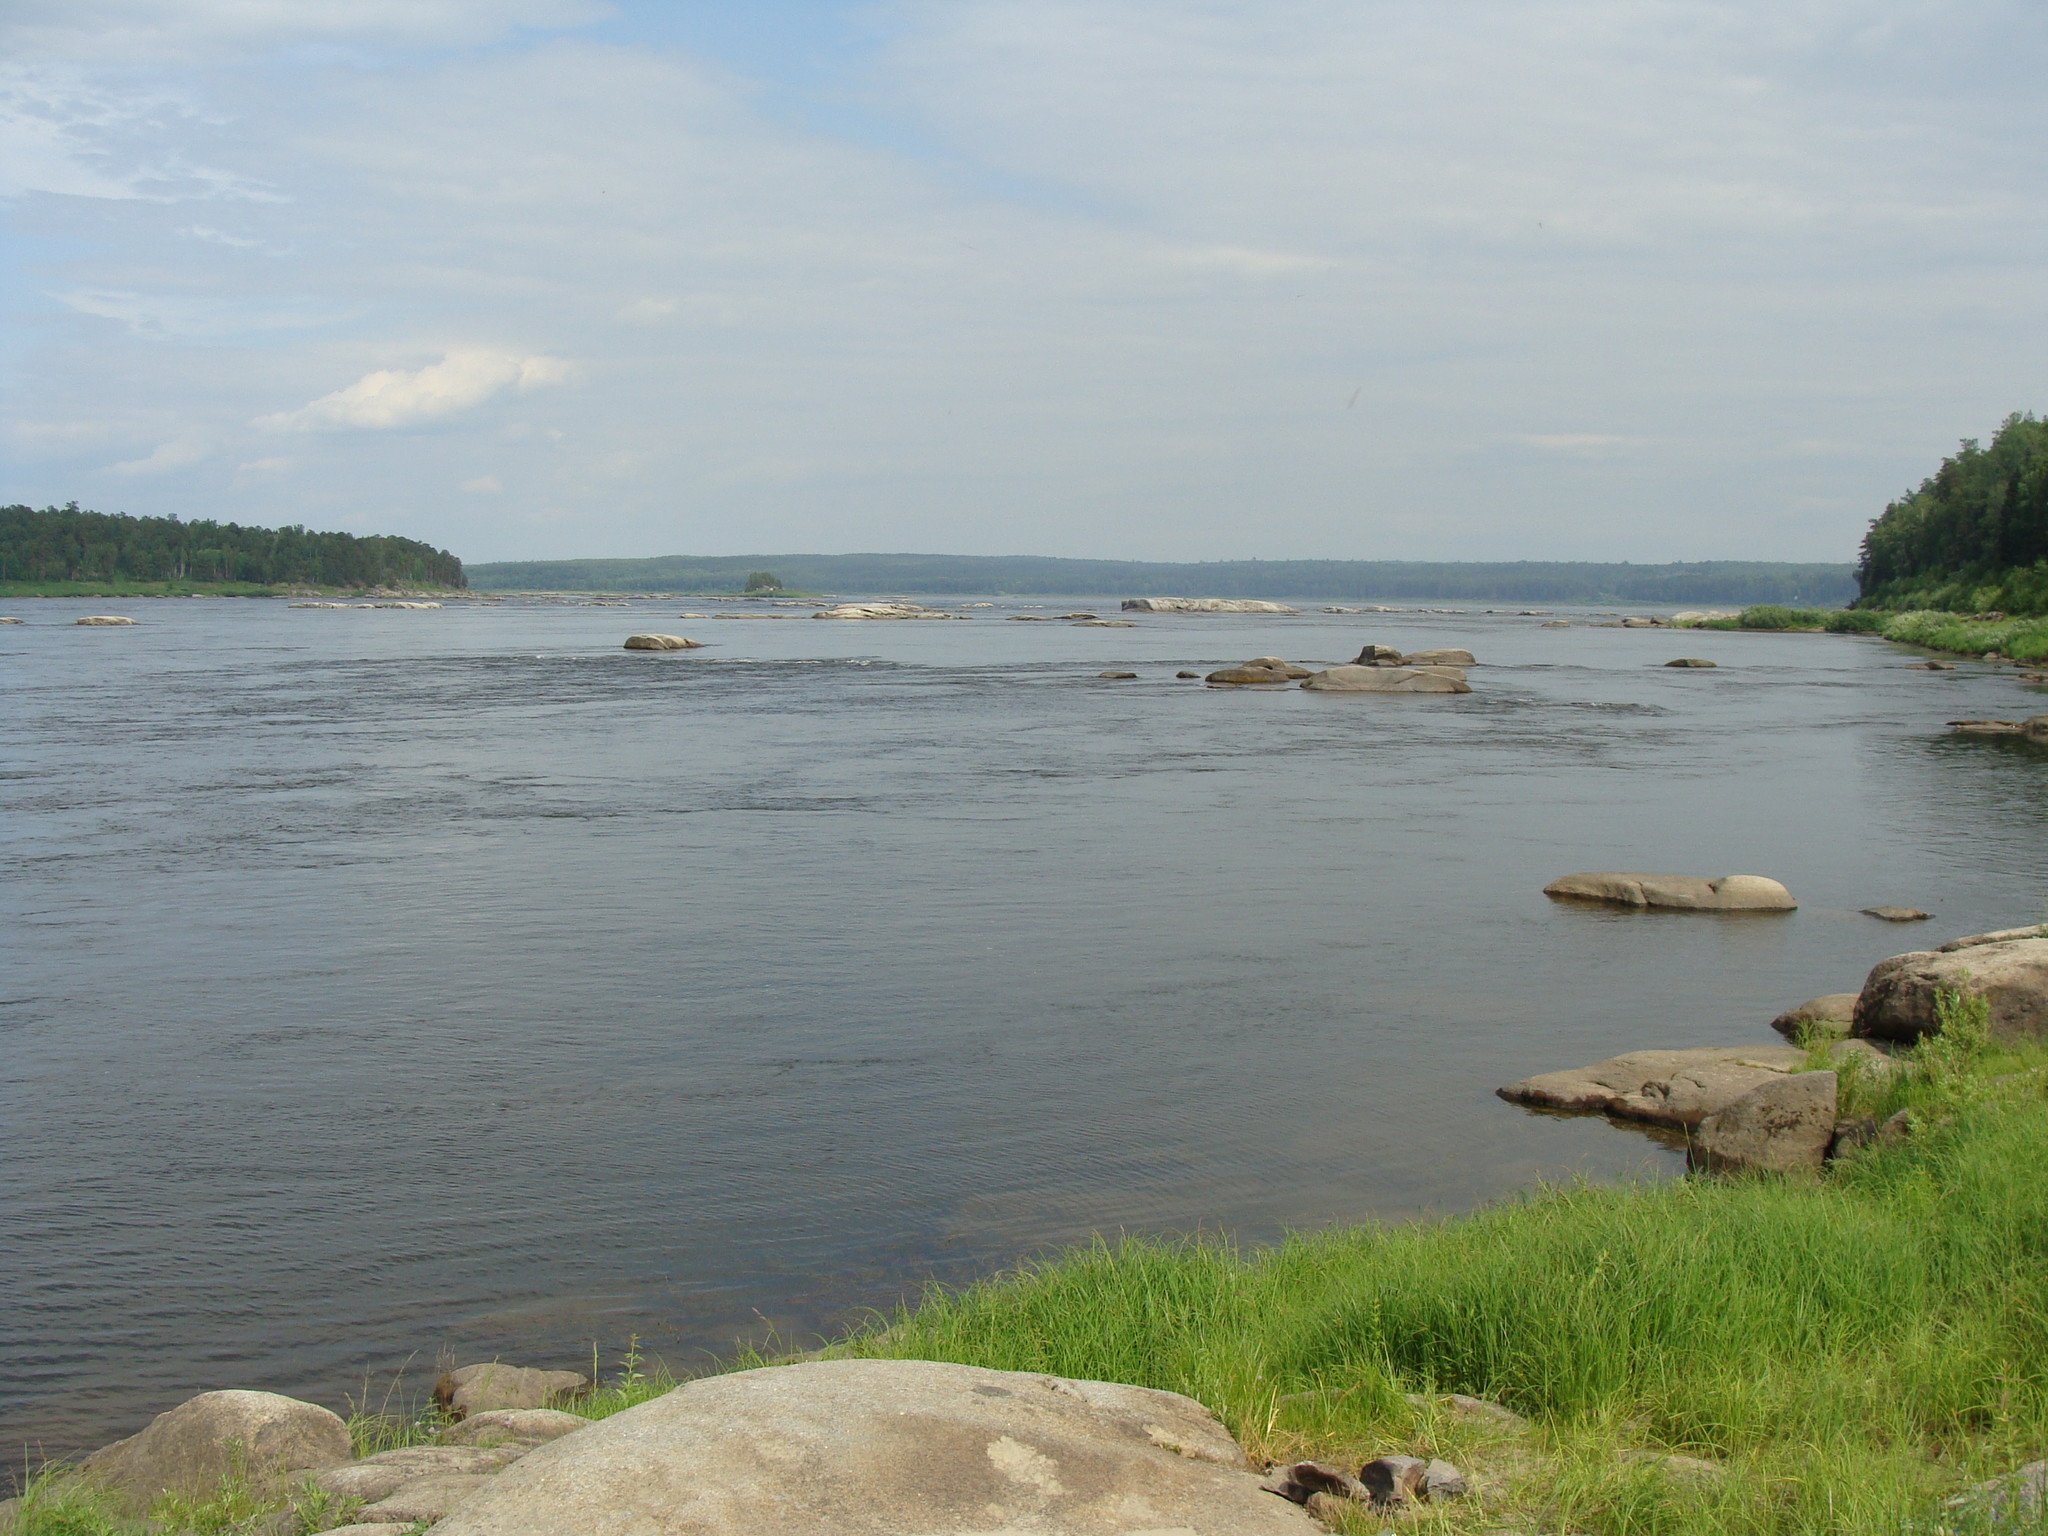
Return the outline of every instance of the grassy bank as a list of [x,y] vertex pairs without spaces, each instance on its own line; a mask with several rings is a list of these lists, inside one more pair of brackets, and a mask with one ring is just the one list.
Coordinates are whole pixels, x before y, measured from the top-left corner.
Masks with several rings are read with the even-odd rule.
[[2048,617],[2004,617],[1993,619],[1942,611],[1885,612],[1866,609],[1818,609],[1762,605],[1744,609],[1736,618],[1704,621],[1696,627],[1731,630],[1875,634],[1892,641],[1965,656],[1997,654],[2026,662],[2048,661]]
[[[1328,1229],[1254,1251],[1211,1240],[1103,1242],[960,1291],[939,1291],[833,1347],[833,1354],[931,1359],[1135,1383],[1188,1393],[1214,1409],[1254,1457],[1351,1463],[1394,1450],[1445,1456],[1476,1476],[1475,1497],[1412,1515],[1403,1528],[1443,1532],[1722,1533],[1762,1536],[1975,1529],[1942,1501],[2048,1450],[2048,1049],[1994,1050],[1973,1013],[1893,1075],[1845,1082],[1849,1110],[1909,1114],[1910,1135],[1837,1161],[1823,1180],[1690,1179],[1615,1188],[1547,1188],[1459,1219]],[[123,1536],[132,1529],[58,1480],[31,1501],[18,1536]],[[159,1508],[164,1530],[215,1533],[246,1529],[256,1515],[246,1490],[226,1489],[219,1504]],[[633,1357],[580,1411],[598,1418],[667,1390],[673,1381]],[[360,1413],[353,1424],[362,1450],[431,1438],[434,1420]],[[1489,1398],[1527,1417],[1521,1429],[1459,1418],[1435,1401],[1449,1391]],[[1386,1521],[1360,1512],[1345,1529],[1378,1532]]]

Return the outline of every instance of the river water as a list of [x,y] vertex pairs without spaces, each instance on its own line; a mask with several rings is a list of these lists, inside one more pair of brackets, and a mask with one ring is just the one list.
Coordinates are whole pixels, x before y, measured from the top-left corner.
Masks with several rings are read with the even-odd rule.
[[[1538,617],[1472,613],[1145,617],[1131,630],[1006,621],[1012,603],[946,623],[682,620],[676,599],[620,609],[517,601],[410,612],[296,610],[271,601],[16,603],[0,658],[0,1446],[63,1453],[122,1434],[197,1389],[258,1385],[330,1402],[451,1354],[555,1365],[618,1355],[630,1333],[682,1370],[770,1327],[795,1345],[912,1293],[1098,1233],[1221,1231],[1260,1241],[1295,1226],[1465,1208],[1539,1178],[1667,1176],[1675,1154],[1607,1124],[1529,1115],[1492,1097],[1498,1083],[1637,1046],[1770,1040],[1769,1017],[1903,949],[2044,916],[2048,753],[1943,733],[1953,716],[2040,713],[2042,697],[1998,669],[1912,670],[1903,651],[1863,638],[1540,628]],[[1472,696],[1384,698],[1214,690],[1172,676],[1265,654],[1343,661],[1367,641],[1475,649]],[[1540,887],[1560,872],[1609,867],[1778,876],[1804,903],[1784,918],[1612,914],[1551,904]],[[625,654],[621,637],[651,627],[706,640],[691,654]],[[1880,901],[1929,907],[1934,923],[1900,929],[1857,914]],[[73,628],[85,611],[132,612],[135,629]],[[1663,669],[1682,653],[1716,659],[1718,671]]]

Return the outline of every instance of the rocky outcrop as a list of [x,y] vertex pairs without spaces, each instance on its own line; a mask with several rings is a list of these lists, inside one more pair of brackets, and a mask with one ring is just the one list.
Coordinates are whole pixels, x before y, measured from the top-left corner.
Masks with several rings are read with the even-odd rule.
[[495,1362],[482,1362],[459,1367],[440,1376],[434,1389],[435,1401],[457,1419],[491,1411],[540,1409],[576,1396],[589,1388],[589,1378],[575,1371],[537,1369]]
[[934,1536],[962,1532],[1044,1531],[1073,1536],[1175,1532],[1190,1536],[1313,1536],[1317,1525],[1300,1508],[1262,1492],[1235,1441],[1197,1402],[1163,1391],[919,1361],[833,1360],[759,1369],[697,1380],[531,1453],[484,1486],[435,1528],[438,1536],[552,1536],[567,1531],[703,1536],[764,1532],[832,1532],[836,1536]]
[[1689,1152],[1694,1167],[1714,1172],[1768,1172],[1811,1175],[1819,1173],[1835,1136],[1838,1087],[1837,1076],[1832,1070],[1791,1073],[1766,1082],[1701,1118]]
[[1420,668],[1434,668],[1445,667],[1464,668],[1476,665],[1476,660],[1472,652],[1463,648],[1439,648],[1403,654],[1397,664],[1403,667]]
[[1678,669],[1714,669],[1718,664],[1710,659],[1687,657],[1674,659],[1665,663],[1664,667]]
[[2048,1039],[2048,928],[2027,928],[1962,938],[1929,951],[1912,952],[1881,961],[1869,974],[1854,1009],[1853,1034],[1863,1037],[1908,1042],[1938,1029],[1937,998],[1943,992],[1980,994],[1987,1002],[1992,1036],[2004,1041]]
[[1473,691],[1458,668],[1446,666],[1425,668],[1364,666],[1354,664],[1330,668],[1307,677],[1300,686],[1310,691],[1340,693],[1466,694]]
[[1130,612],[1165,613],[1224,613],[1296,615],[1300,610],[1289,605],[1267,601],[1233,599],[1162,597],[1125,599],[1121,603],[1122,610]]
[[439,1437],[440,1445],[489,1447],[509,1443],[544,1443],[585,1427],[589,1421],[574,1414],[547,1408],[485,1410],[473,1413],[442,1431]]
[[1133,671],[1117,670],[1105,670],[1097,674],[1098,678],[1104,680],[1135,680],[1139,675]]
[[1364,666],[1399,665],[1402,654],[1399,648],[1375,643],[1368,643],[1362,647],[1352,665]]
[[813,613],[813,619],[836,620],[929,620],[966,619],[966,615],[938,610],[907,602],[853,602],[836,605]]
[[1581,1113],[1598,1113],[1673,1129],[1689,1129],[1746,1094],[1804,1066],[1806,1053],[1792,1046],[1746,1046],[1636,1051],[1577,1069],[1540,1074],[1496,1090],[1501,1098],[1531,1107]]
[[1795,910],[1797,903],[1781,883],[1761,876],[1733,875],[1712,879],[1690,876],[1625,872],[1583,872],[1559,878],[1545,887],[1545,894],[1557,899],[1583,900],[1630,907],[1681,910],[1776,912]]
[[94,1452],[80,1464],[80,1475],[107,1490],[123,1507],[139,1512],[167,1491],[193,1496],[210,1495],[230,1474],[240,1474],[259,1486],[274,1486],[290,1474],[345,1460],[352,1452],[347,1426],[335,1413],[316,1405],[269,1392],[230,1390],[203,1393],[158,1416],[139,1433]]
[[1771,1028],[1788,1039],[1797,1040],[1803,1035],[1848,1036],[1850,1032],[1858,993],[1837,993],[1815,998],[1783,1012],[1771,1021]]
[[76,626],[89,627],[119,627],[132,626],[137,622],[130,617],[111,615],[93,615],[78,618],[74,622]]
[[1237,666],[1221,669],[1207,675],[1206,682],[1220,686],[1244,686],[1277,685],[1308,678],[1311,674],[1309,669],[1287,662],[1279,657],[1257,657]]
[[644,633],[628,636],[622,647],[627,650],[646,651],[674,651],[699,648],[701,643],[681,636],[657,633]]

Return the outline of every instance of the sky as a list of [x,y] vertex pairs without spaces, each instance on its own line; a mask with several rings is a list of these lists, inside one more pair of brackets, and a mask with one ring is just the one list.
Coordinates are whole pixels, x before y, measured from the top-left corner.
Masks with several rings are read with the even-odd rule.
[[1867,522],[1968,438],[2048,398],[2048,5],[2035,0],[679,0],[0,0],[0,501],[413,535],[472,559],[876,550],[1173,559],[1851,559]]

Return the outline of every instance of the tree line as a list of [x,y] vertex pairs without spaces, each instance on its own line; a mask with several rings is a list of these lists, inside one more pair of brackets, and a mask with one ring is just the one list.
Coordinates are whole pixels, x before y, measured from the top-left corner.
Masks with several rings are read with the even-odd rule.
[[1863,606],[2027,613],[2048,612],[2048,423],[2028,413],[2007,416],[1987,447],[1970,438],[1914,491],[1890,504],[1863,539],[1857,576]]
[[22,504],[0,507],[0,582],[153,582],[238,583],[356,588],[391,586],[462,588],[467,585],[461,560],[446,551],[403,537],[312,531],[297,525],[271,529],[173,517],[139,517],[82,510],[76,502],[38,510]]

